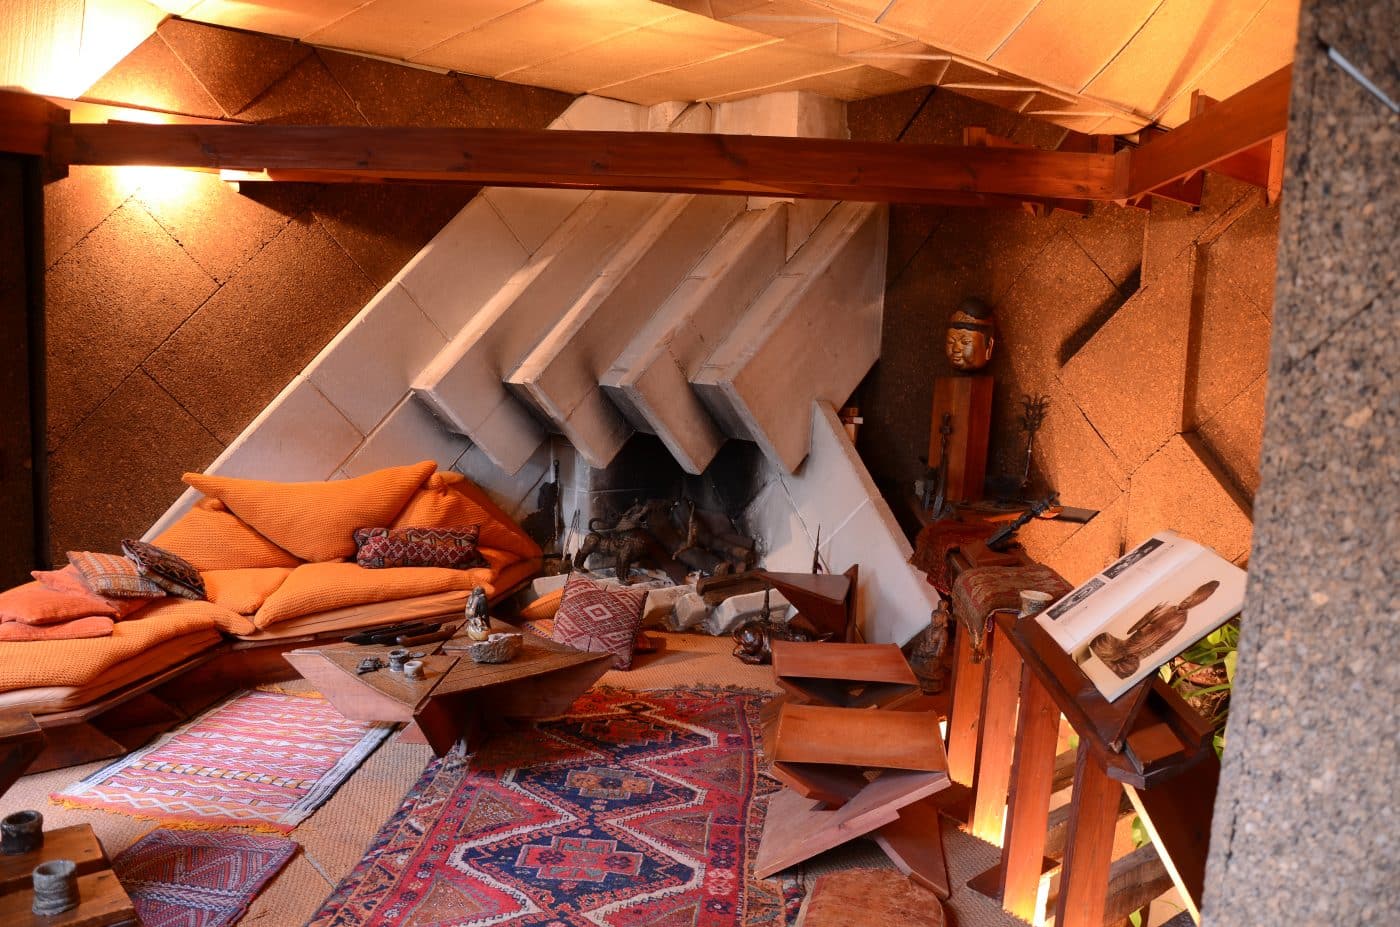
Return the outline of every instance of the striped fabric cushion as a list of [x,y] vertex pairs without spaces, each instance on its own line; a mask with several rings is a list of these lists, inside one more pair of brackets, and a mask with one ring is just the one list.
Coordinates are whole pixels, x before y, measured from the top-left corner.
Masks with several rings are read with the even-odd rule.
[[166,592],[160,585],[141,575],[136,564],[124,556],[103,553],[82,551],[68,551],[67,556],[89,590],[100,595],[112,598],[156,598],[165,596]]

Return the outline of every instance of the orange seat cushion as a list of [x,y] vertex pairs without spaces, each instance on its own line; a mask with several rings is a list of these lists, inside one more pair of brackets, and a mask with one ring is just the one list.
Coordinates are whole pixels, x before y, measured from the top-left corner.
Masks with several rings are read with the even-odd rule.
[[529,621],[538,621],[552,619],[558,610],[563,597],[563,588],[561,587],[536,599],[520,610],[518,618]]
[[449,591],[469,590],[478,585],[482,585],[490,596],[493,592],[494,571],[486,568],[463,570],[427,567],[368,569],[353,563],[328,562],[304,564],[296,569],[267,600],[252,619],[258,628],[266,628],[281,621],[354,605],[395,600]]
[[202,573],[208,600],[222,607],[242,615],[253,615],[266,600],[287,578],[293,570],[285,567],[267,567],[269,568],[212,570]]
[[251,619],[223,606],[210,601],[184,599],[177,596],[155,600],[121,624],[136,620],[145,620],[152,617],[163,620],[183,620],[209,622],[219,630],[231,635],[251,633],[255,628]]
[[352,479],[295,483],[283,483],[186,473],[183,480],[208,496],[219,499],[249,527],[300,559],[311,562],[327,562],[353,556],[356,550],[352,534],[358,527],[387,527],[437,466],[430,460],[415,464],[388,468]]
[[202,572],[211,570],[295,567],[300,560],[255,531],[230,511],[222,501],[211,497],[200,500],[173,524],[153,539],[152,543],[185,559]]
[[82,686],[114,666],[130,660],[138,661],[143,653],[170,639],[205,631],[210,647],[219,642],[213,613],[218,607],[205,602],[175,598],[161,600],[143,609],[130,619],[117,623],[111,636],[90,639],[0,643],[0,692],[39,686]]
[[0,623],[0,642],[12,642],[83,639],[110,636],[115,628],[115,622],[110,618],[98,616],[79,618],[54,624],[39,626],[16,622],[8,622]]
[[491,557],[489,550],[503,551],[511,555],[510,560],[539,558],[542,552],[538,545],[478,487],[463,475],[449,471],[440,471],[432,475],[421,489],[414,493],[390,527],[428,527],[448,529],[464,529],[472,525],[480,525],[479,548],[492,566],[497,567],[499,561]]
[[34,625],[52,624],[85,617],[98,616],[113,618],[118,614],[118,609],[106,599],[89,591],[73,589],[55,590],[34,580],[0,593],[0,622],[17,622]]

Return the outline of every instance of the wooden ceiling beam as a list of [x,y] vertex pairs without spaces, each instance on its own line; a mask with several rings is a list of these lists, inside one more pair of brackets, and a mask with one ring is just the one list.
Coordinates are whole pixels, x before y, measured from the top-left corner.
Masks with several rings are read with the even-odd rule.
[[1117,198],[1114,158],[1106,155],[1023,149],[994,149],[762,136],[496,129],[449,129],[251,125],[107,125],[55,127],[51,147],[53,157],[67,164],[171,166],[256,171],[347,171],[386,179],[673,192],[737,193],[876,201],[918,202],[945,194],[1107,200]]
[[1205,109],[1177,128],[1152,139],[1133,151],[1129,163],[1126,197],[1133,198],[1186,178],[1192,173],[1268,141],[1286,132],[1292,69],[1290,64],[1227,99]]
[[[683,187],[668,179],[654,179],[651,186],[645,178],[632,178],[628,189],[643,192],[656,192],[746,195],[780,195],[786,197],[882,202],[900,202],[908,204],[1017,209],[1027,202],[1043,203],[1048,206],[1087,213],[1092,201],[1060,198],[1041,198],[929,190],[887,189],[864,186],[856,190],[815,185],[786,184],[782,190],[734,183],[730,189],[720,190],[709,184]],[[479,182],[467,180],[455,173],[430,174],[359,171],[317,171],[276,169],[267,171],[222,170],[221,179],[237,183],[273,182],[389,184],[435,184],[452,183],[475,187]],[[490,181],[490,186],[534,186],[517,182]]]

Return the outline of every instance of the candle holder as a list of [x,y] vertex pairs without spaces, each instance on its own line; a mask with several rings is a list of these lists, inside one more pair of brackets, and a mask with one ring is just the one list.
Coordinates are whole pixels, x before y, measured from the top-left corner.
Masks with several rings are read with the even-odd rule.
[[40,864],[33,871],[32,877],[33,889],[32,913],[41,916],[53,916],[72,909],[78,905],[76,865],[72,860],[52,860]]
[[32,852],[41,848],[44,842],[42,813],[34,810],[23,810],[9,815],[0,820],[0,854],[9,855],[18,855]]

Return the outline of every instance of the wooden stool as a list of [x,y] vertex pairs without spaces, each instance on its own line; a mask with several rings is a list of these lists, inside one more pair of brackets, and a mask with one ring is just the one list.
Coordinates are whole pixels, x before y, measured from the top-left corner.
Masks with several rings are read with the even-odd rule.
[[873,835],[902,872],[946,898],[949,890],[937,810],[923,801],[950,784],[936,712],[871,711],[866,709],[787,704],[781,707],[771,746],[772,774],[788,787],[772,797],[754,867],[761,879],[863,835]]

